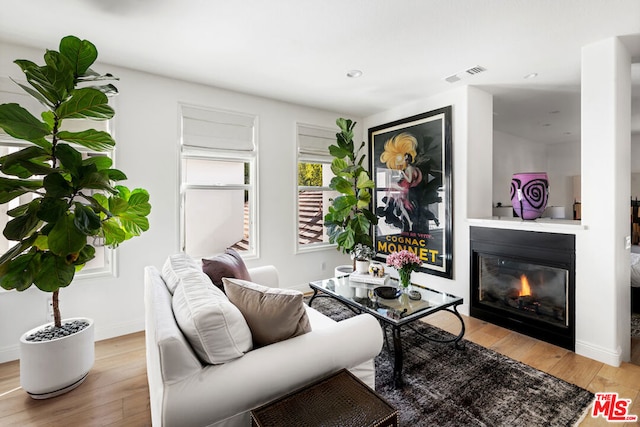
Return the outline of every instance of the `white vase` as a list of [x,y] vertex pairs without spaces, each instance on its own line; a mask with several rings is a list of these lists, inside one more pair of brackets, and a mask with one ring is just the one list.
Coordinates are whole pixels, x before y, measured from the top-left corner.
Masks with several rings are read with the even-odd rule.
[[26,340],[26,337],[52,324],[51,323],[37,327],[23,334],[20,339],[20,382],[23,389],[34,399],[45,399],[57,396],[72,390],[82,383],[93,366],[95,358],[94,329],[94,323],[92,319],[82,318],[72,318],[62,320],[62,324],[76,320],[87,321],[90,325],[78,332],[64,337],[46,341],[35,342]]
[[342,277],[350,274],[354,271],[352,265],[340,265],[334,268],[334,277]]
[[369,269],[370,261],[366,260],[365,261],[357,260],[355,262],[355,267],[356,267],[355,271],[358,273],[364,274],[368,274],[369,273]]

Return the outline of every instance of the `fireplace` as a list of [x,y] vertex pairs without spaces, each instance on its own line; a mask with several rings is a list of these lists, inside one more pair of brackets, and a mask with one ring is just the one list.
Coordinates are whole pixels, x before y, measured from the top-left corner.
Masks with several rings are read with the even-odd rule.
[[471,227],[471,298],[470,315],[475,317],[571,350],[575,347],[574,307],[575,297],[575,235],[479,227]]

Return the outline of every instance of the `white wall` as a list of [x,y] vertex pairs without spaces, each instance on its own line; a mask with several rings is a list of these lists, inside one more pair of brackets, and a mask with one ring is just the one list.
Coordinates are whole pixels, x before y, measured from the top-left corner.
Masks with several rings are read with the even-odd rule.
[[504,206],[511,206],[510,193],[510,185],[513,173],[524,172],[547,172],[545,146],[541,144],[534,143],[526,139],[495,130],[493,133],[493,205],[500,203]]
[[421,101],[400,106],[391,110],[367,117],[363,120],[364,130],[393,121],[451,105],[452,109],[452,153],[453,193],[453,280],[422,273],[413,273],[412,281],[417,284],[463,297],[465,301],[459,312],[469,314],[470,282],[469,226],[467,217],[491,217],[492,145],[492,116],[493,104],[491,95],[476,88],[468,87],[461,87]]
[[576,262],[576,352],[612,365],[617,365],[630,357],[630,260],[629,249],[625,247],[625,237],[629,236],[630,153],[630,92],[630,55],[618,39],[611,38],[585,46],[582,51],[582,94],[581,98],[582,172],[582,221],[585,231],[577,235]]
[[493,203],[494,207],[499,201],[504,206],[510,206],[510,184],[513,173],[522,172],[546,172],[549,179],[549,198],[547,206],[552,207],[560,206],[565,208],[565,218],[571,219],[573,214],[572,208],[574,200],[573,193],[573,175],[580,175],[580,142],[573,142],[553,144],[541,144],[519,137],[498,131],[494,131],[494,144]]
[[[147,265],[161,266],[168,254],[178,251],[178,106],[180,102],[258,115],[259,187],[259,258],[246,262],[250,266],[273,264],[278,266],[282,287],[297,287],[330,274],[334,266],[350,261],[334,249],[295,255],[296,229],[295,215],[296,121],[337,129],[334,120],[344,114],[305,107],[166,78],[98,63],[95,67],[99,72],[110,72],[121,78],[116,84],[120,92],[116,99],[115,134],[117,144],[116,165],[128,175],[127,186],[147,188],[151,196],[150,231],[124,244],[118,250],[118,277],[78,280],[60,293],[62,317],[87,316],[96,321],[96,339],[103,339],[144,329],[143,292],[143,268]],[[22,333],[46,321],[46,300],[49,295],[33,289],[22,292],[0,292],[0,362],[18,358],[17,343]],[[44,49],[56,46],[43,46],[41,50],[28,49],[0,42],[0,74],[22,79],[21,71],[12,61],[21,57],[41,64]]]

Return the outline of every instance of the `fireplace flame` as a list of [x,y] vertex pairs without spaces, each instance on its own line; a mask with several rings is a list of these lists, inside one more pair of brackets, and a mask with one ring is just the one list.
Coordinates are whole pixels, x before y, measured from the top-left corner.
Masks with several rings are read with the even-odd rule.
[[521,288],[518,296],[522,297],[523,296],[529,296],[531,295],[531,291],[529,283],[527,278],[524,274],[522,275],[521,276]]

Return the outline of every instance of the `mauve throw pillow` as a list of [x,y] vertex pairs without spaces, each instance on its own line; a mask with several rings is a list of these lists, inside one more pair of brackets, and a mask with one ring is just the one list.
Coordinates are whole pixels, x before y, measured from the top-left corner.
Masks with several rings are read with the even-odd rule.
[[224,291],[224,288],[222,278],[235,278],[250,281],[251,279],[245,264],[240,255],[234,250],[230,248],[223,253],[212,258],[202,259],[202,269],[216,286]]
[[229,300],[239,309],[246,321],[251,331],[254,346],[258,347],[289,339],[311,331],[311,326],[304,306],[302,291],[267,287],[244,280],[223,278],[225,291]]

